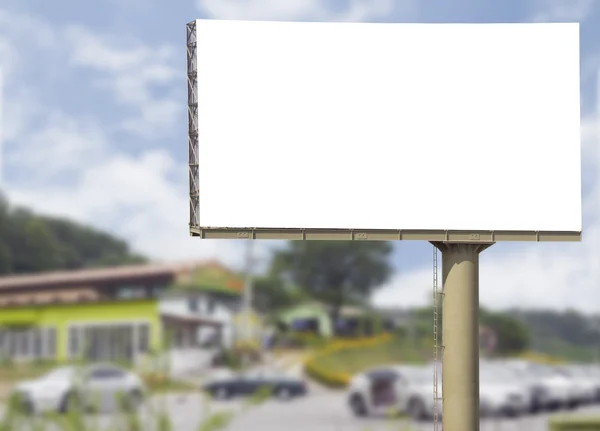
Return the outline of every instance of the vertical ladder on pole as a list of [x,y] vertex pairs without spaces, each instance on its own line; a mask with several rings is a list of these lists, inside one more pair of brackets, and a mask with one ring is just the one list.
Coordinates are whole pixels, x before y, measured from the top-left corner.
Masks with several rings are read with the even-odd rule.
[[439,406],[442,399],[439,395],[439,367],[441,364],[441,358],[443,350],[443,346],[440,345],[439,332],[439,297],[444,294],[440,292],[438,286],[438,249],[433,245],[433,336],[434,340],[433,357],[433,390],[434,412],[433,416],[434,431],[439,431]]

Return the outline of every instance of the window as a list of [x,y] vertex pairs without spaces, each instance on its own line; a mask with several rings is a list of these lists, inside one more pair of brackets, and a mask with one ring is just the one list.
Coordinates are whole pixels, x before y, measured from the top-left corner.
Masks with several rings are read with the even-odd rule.
[[216,304],[214,299],[210,297],[208,297],[207,300],[207,307],[206,307],[208,315],[209,314],[213,314],[216,308]]
[[116,368],[102,367],[104,368],[95,368],[90,372],[89,377],[94,380],[102,380],[109,379],[122,378],[125,376],[124,372]]
[[52,327],[50,328],[46,328],[46,338],[45,343],[46,347],[45,354],[46,359],[56,359],[56,351],[57,335],[56,328]]
[[151,287],[151,293],[152,297],[157,297],[162,296],[166,289],[166,286],[162,285],[156,285]]
[[32,330],[33,334],[33,356],[36,358],[42,358],[43,356],[43,329],[41,328],[35,328]]
[[150,342],[150,328],[148,324],[140,324],[138,328],[138,333],[139,341],[138,348],[140,352],[145,353],[149,352]]
[[193,297],[188,300],[188,308],[190,312],[197,313],[199,310],[199,301],[197,297]]
[[4,358],[8,355],[6,343],[8,338],[7,337],[7,333],[4,329],[0,329],[0,358]]
[[0,329],[0,356],[17,360],[26,359],[41,359],[54,357],[56,349],[56,328],[36,327],[10,327]]
[[[150,342],[150,329],[148,324],[134,323],[113,323],[109,324],[83,324],[72,327],[69,333],[70,356],[84,354],[86,359],[96,361],[133,361],[138,353],[148,351]],[[85,342],[85,346],[81,345]]]
[[82,353],[82,347],[80,344],[80,328],[76,327],[69,327],[69,354],[71,358],[77,358]]
[[19,346],[18,350],[21,357],[28,357],[31,353],[31,331],[27,329],[22,329],[18,331],[19,342]]
[[117,297],[121,299],[138,299],[143,298],[147,296],[147,290],[145,286],[133,285],[126,285],[124,286],[120,286],[117,290]]

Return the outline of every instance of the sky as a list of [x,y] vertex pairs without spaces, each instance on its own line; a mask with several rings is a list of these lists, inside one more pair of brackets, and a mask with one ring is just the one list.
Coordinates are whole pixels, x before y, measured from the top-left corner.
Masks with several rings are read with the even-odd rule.
[[[158,260],[181,260],[215,258],[237,268],[243,263],[243,243],[232,241],[202,241],[188,237],[187,131],[185,71],[185,23],[200,18],[324,21],[411,22],[581,22],[581,46],[583,185],[584,238],[582,243],[496,244],[481,255],[480,298],[482,305],[497,309],[512,307],[574,309],[586,312],[600,312],[600,129],[599,115],[600,43],[600,2],[593,0],[359,0],[205,0],[170,2],[163,0],[98,0],[90,3],[73,0],[1,0],[0,5],[0,143],[0,186],[14,204],[25,205],[41,213],[64,216],[106,230],[127,240],[134,249]],[[432,245],[422,242],[399,242],[394,245],[394,277],[374,294],[373,303],[402,306],[421,305],[430,300],[432,285]],[[264,265],[273,249],[282,245],[278,242],[261,242],[255,245],[257,260]]]

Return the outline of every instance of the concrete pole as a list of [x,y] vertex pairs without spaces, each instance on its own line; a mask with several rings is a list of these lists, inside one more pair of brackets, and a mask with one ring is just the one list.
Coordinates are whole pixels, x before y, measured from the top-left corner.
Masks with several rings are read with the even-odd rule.
[[447,431],[479,431],[479,334],[478,330],[479,320],[479,254],[493,244],[435,242],[434,244],[442,253],[443,306],[442,325],[442,394],[443,398],[442,417],[442,430]]

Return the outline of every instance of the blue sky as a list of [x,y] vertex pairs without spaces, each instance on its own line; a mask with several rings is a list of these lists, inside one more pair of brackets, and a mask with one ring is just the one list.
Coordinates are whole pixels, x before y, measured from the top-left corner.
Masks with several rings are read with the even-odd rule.
[[[99,0],[91,3],[71,0],[4,0],[0,6],[0,64],[4,80],[3,117],[2,185],[12,200],[43,212],[64,215],[110,231],[129,240],[135,248],[158,259],[190,259],[216,257],[238,266],[242,258],[239,242],[197,242],[187,236],[187,151],[185,97],[185,23],[197,18],[372,21],[383,22],[492,22],[577,21],[581,23],[582,67],[582,113],[584,160],[584,242],[580,244],[504,244],[494,246],[482,256],[481,301],[491,307],[504,307],[512,305],[566,307],[600,311],[600,228],[598,125],[598,72],[600,68],[600,4],[592,0],[461,0],[454,2],[439,0],[209,0],[170,2],[163,0]],[[428,296],[431,279],[431,245],[424,243],[397,243],[395,250],[396,277],[376,296],[376,301],[401,304],[422,303]],[[272,244],[260,244],[260,256],[265,258]]]

